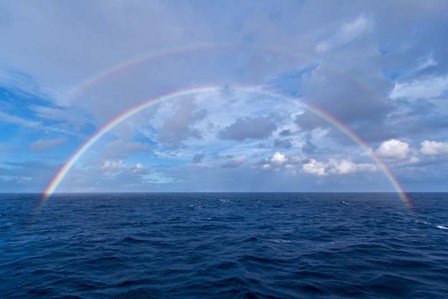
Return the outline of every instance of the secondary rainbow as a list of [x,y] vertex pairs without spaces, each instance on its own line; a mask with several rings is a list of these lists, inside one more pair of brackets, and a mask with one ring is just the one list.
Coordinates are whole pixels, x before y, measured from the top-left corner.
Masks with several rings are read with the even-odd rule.
[[229,45],[220,43],[200,43],[181,47],[162,50],[139,56],[114,65],[92,75],[80,83],[77,87],[73,89],[65,96],[65,100],[71,100],[92,89],[109,78],[119,75],[130,69],[146,63],[159,60],[165,58],[167,58],[186,53],[193,52],[209,51],[210,50],[230,47]]
[[[231,50],[241,50],[254,51],[257,53],[264,53],[284,58],[293,61],[313,61],[312,57],[303,53],[293,52],[288,52],[283,49],[260,47],[250,47],[229,43],[198,43],[176,48],[166,49],[145,54],[139,56],[114,65],[92,75],[83,81],[76,87],[69,91],[65,97],[65,101],[70,101],[92,90],[97,86],[106,81],[133,68],[146,64],[164,59],[175,57],[182,54],[208,52],[206,51],[230,49]],[[362,81],[356,77],[347,74],[338,70],[338,68],[318,64],[325,69],[336,75],[344,78],[372,94],[373,90]]]
[[[207,93],[215,93],[223,90],[223,86],[215,85],[191,88],[177,91],[164,95],[152,98],[122,113],[107,123],[92,136],[74,153],[60,169],[51,181],[42,196],[40,205],[45,204],[57,188],[67,174],[81,157],[85,153],[104,135],[120,123],[150,106],[162,101],[188,96]],[[260,86],[252,86],[239,85],[235,86],[230,86],[231,90],[248,93],[263,95],[283,99],[297,101],[305,108],[323,119],[338,129],[367,151],[371,157],[388,179],[405,204],[411,209],[414,209],[410,199],[397,179],[387,165],[374,152],[367,143],[348,126],[332,115],[318,107],[294,97],[269,90]]]

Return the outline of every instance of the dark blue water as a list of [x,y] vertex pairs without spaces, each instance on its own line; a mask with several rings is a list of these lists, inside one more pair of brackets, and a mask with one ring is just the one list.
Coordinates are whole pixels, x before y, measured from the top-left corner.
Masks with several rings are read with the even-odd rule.
[[118,298],[173,298],[177,297],[240,298],[329,298],[352,297],[385,298],[393,297],[448,298],[448,194],[410,194],[416,209],[413,213],[393,194],[118,194],[96,195],[55,195],[40,212],[33,217],[33,212],[39,199],[39,195],[0,195],[0,293],[2,298],[27,297]]

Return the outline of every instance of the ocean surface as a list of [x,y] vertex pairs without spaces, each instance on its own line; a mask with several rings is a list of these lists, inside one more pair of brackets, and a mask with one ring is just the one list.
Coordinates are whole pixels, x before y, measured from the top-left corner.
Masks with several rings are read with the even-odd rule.
[[36,194],[0,194],[0,298],[180,298],[423,298],[448,298],[448,193],[417,193],[409,194],[416,210],[409,209],[394,193],[380,193],[171,193],[167,194],[89,194],[54,195],[42,208],[37,209],[40,195]]

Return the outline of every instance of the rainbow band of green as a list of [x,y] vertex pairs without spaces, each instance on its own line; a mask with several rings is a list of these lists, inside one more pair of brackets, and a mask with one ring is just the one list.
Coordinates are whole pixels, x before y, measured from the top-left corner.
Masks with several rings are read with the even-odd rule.
[[[204,87],[199,87],[182,90],[150,99],[130,109],[114,118],[100,129],[81,146],[68,160],[60,169],[54,177],[44,192],[41,201],[41,205],[45,204],[71,169],[82,156],[86,152],[103,136],[109,131],[122,122],[130,117],[151,106],[159,102],[186,96],[208,93],[213,93],[222,90],[223,86],[206,86]],[[270,96],[278,98],[297,101],[308,110],[320,117],[338,129],[367,151],[371,157],[388,179],[405,204],[411,209],[414,209],[410,199],[396,178],[386,164],[378,157],[375,154],[366,142],[349,127],[336,118],[320,108],[306,102],[301,101],[297,98],[282,94],[257,86],[243,86],[232,86],[231,89],[237,91]]]
[[215,49],[227,48],[232,47],[230,44],[214,43],[204,43],[191,45],[178,48],[166,49],[139,56],[130,60],[125,61],[108,68],[91,76],[86,79],[70,92],[68,94],[65,98],[66,100],[73,99],[82,94],[92,89],[99,84],[107,79],[123,73],[130,69],[143,64],[165,58],[171,57],[185,53],[194,52],[207,51]]
[[[76,99],[77,97],[90,91],[96,86],[108,79],[123,73],[131,69],[147,63],[153,62],[165,58],[170,58],[181,54],[224,49],[242,49],[255,50],[264,53],[276,55],[290,60],[297,61],[304,59],[312,60],[312,57],[305,57],[307,56],[296,52],[289,52],[282,49],[272,48],[248,48],[240,45],[229,43],[200,43],[177,48],[166,49],[139,56],[112,66],[87,78],[69,93],[65,98],[65,100],[69,100]],[[324,66],[325,69],[352,82],[356,85],[369,92],[373,91],[355,76],[351,76],[337,70],[337,68],[331,68],[327,66]]]

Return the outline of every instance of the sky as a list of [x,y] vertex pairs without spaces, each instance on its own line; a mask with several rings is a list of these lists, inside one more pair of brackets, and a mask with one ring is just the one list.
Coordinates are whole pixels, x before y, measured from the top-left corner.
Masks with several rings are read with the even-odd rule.
[[56,192],[222,192],[267,191],[328,192],[395,191],[390,179],[377,160],[383,161],[406,191],[447,191],[448,159],[448,2],[444,0],[372,1],[156,1],[109,0],[87,1],[4,1],[0,1],[0,192],[43,192],[67,161],[98,132],[103,132],[76,160],[56,187]]

